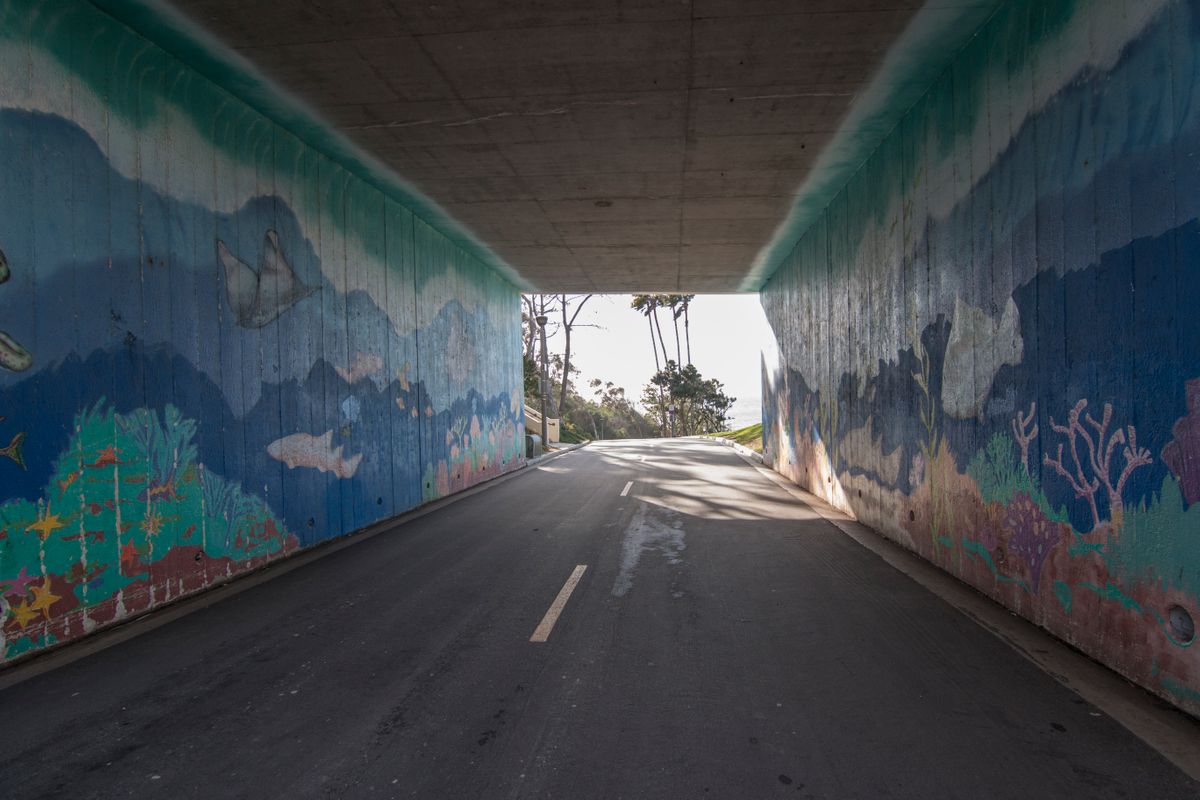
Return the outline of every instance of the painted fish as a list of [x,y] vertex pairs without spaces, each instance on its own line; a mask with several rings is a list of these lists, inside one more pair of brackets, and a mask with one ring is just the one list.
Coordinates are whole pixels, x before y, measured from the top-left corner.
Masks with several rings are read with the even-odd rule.
[[100,467],[115,465],[125,463],[118,458],[118,451],[115,447],[110,445],[101,451],[96,461],[90,464],[84,465],[90,468],[102,468]]
[[69,487],[83,474],[81,470],[70,473],[64,480],[56,481],[60,489],[60,494],[64,495]]
[[322,472],[331,472],[343,479],[353,477],[363,457],[362,453],[346,458],[342,446],[332,447],[333,431],[328,431],[320,436],[315,436],[305,433],[296,433],[270,443],[267,448],[267,452],[271,457],[284,463],[290,468],[303,467],[314,468]]
[[176,487],[174,477],[164,484],[160,484],[156,482],[149,484],[148,487],[139,494],[137,499],[140,501],[152,501],[158,499],[162,499],[174,502],[179,500],[180,498],[176,491]]
[[29,368],[33,364],[32,355],[6,333],[0,330],[0,366],[14,372],[20,372]]
[[27,469],[23,457],[23,443],[26,436],[25,432],[16,433],[8,446],[0,450],[0,456],[8,458],[14,462],[23,469]]
[[94,543],[103,543],[105,539],[104,531],[86,530],[78,534],[62,537],[62,541],[78,541],[85,538],[85,537]]

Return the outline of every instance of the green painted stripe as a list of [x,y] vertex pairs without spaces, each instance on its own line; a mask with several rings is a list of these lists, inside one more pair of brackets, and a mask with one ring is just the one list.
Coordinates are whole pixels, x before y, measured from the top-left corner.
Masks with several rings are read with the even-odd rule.
[[759,291],[794,249],[797,244],[874,153],[953,61],[954,57],[977,33],[1002,4],[1004,0],[978,0],[953,7],[926,7],[917,13],[881,65],[868,89],[858,98],[830,143],[825,147],[794,201],[792,209],[769,243],[756,257],[740,287],[740,291]]
[[[103,19],[92,20],[102,39],[113,47],[89,48],[110,58],[130,58],[128,47],[119,47],[122,29],[128,29],[245,104],[347,170],[351,174],[405,206],[448,239],[524,291],[534,288],[516,269],[430,199],[408,184],[392,169],[349,140],[300,101],[260,73],[252,64],[175,10],[148,0],[90,0],[92,4],[117,24],[106,24]],[[31,25],[34,39],[86,82],[97,82],[103,86],[100,96],[108,98],[114,110],[132,121],[148,122],[154,109],[146,109],[144,92],[140,109],[136,87],[127,99],[112,91],[112,83],[103,71],[86,74],[74,68],[71,43],[45,32],[51,26]],[[211,131],[212,106],[202,103],[190,103],[177,106],[196,121],[198,131]],[[44,4],[27,0],[14,0],[9,7],[24,6],[33,11]]]

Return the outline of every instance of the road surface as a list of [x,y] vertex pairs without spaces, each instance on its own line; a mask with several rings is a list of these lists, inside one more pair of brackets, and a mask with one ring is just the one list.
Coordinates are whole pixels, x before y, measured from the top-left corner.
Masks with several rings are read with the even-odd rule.
[[158,628],[1,691],[0,795],[7,797],[217,797],[618,798],[1196,798],[1200,789],[1155,751],[981,628],[851,539],[718,443],[678,440],[593,444]]

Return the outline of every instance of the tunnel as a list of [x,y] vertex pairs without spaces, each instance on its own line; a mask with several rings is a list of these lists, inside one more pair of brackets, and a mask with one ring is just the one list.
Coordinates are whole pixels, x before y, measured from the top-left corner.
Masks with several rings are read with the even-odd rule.
[[943,2],[728,0],[620,2],[237,2],[233,0],[3,0],[0,20],[0,661],[14,665],[283,560],[526,467],[520,292],[757,292],[774,336],[762,360],[764,464],[784,478],[1183,711],[1200,715],[1200,650],[1193,646],[1200,601],[1200,289],[1200,4],[1191,0],[954,0]]

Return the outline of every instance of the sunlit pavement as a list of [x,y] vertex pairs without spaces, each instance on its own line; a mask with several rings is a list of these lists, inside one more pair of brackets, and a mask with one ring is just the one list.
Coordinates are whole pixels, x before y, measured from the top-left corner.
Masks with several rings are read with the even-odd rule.
[[280,797],[563,798],[1196,797],[1200,788],[1124,728],[844,534],[719,443],[691,440],[594,443],[446,507],[334,553],[146,633],[0,692],[0,712],[8,731],[0,758],[5,797]]

